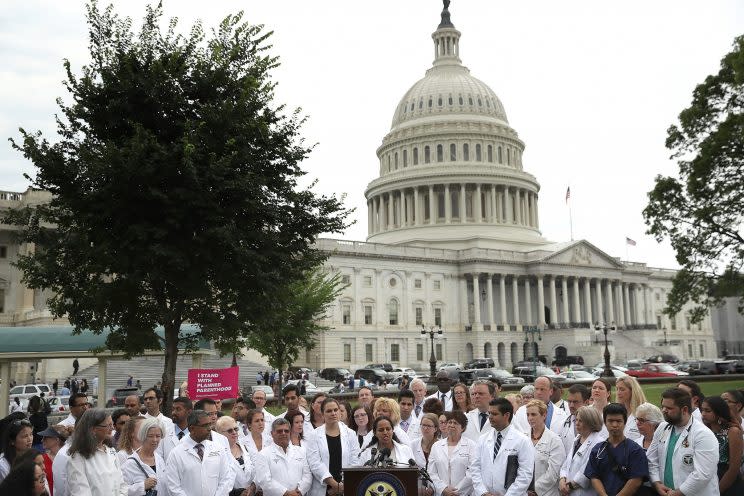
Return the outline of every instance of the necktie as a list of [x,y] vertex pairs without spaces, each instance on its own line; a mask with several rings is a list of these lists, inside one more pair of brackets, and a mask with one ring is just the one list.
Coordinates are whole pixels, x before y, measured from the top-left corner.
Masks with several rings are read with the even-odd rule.
[[546,422],[546,426],[549,430],[551,424],[553,413],[554,408],[552,402],[548,402],[547,411]]
[[494,462],[496,458],[500,449],[501,444],[502,440],[502,434],[499,432],[497,436],[496,441],[494,445],[494,452],[493,456]]
[[199,444],[196,444],[194,448],[195,448],[199,457],[202,462],[203,460],[204,451],[204,447],[201,443],[197,443]]
[[488,416],[487,412],[483,412],[481,413],[480,414],[480,430],[482,430],[484,426]]
[[445,403],[446,393],[441,393],[441,397],[440,398],[443,405],[444,407]]
[[244,423],[242,427],[244,435],[247,436],[248,436],[248,432],[249,432],[246,425]]
[[182,431],[177,434],[178,439],[181,440],[184,436],[185,435],[183,431]]
[[406,432],[407,432],[409,425],[409,421],[405,421],[401,420],[400,423],[400,427]]
[[420,405],[416,405],[415,408],[415,413],[417,417],[419,416],[421,411],[421,407]]

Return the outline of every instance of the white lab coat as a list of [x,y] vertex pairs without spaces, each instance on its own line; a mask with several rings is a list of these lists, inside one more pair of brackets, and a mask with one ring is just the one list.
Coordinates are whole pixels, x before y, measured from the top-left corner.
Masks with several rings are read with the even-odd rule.
[[593,432],[583,442],[574,455],[573,450],[573,444],[566,454],[566,458],[560,470],[560,477],[565,477],[568,481],[577,483],[580,487],[571,492],[571,496],[596,496],[596,492],[593,488],[590,480],[584,474],[586,466],[590,457],[591,451],[596,444],[605,440],[607,437],[600,432]]
[[[398,425],[396,425],[393,430],[394,433],[400,443],[410,447],[412,443],[411,439],[405,431]],[[364,436],[362,444],[362,449],[368,446],[373,436],[373,432],[370,431]]]
[[561,429],[558,433],[563,445],[565,457],[571,456],[571,451],[577,434],[575,428],[575,416],[571,415],[561,423]]
[[[421,436],[420,427],[420,417],[417,417],[412,413],[408,420],[409,424],[408,429],[404,431],[408,437],[411,442],[415,439]],[[403,430],[400,422],[399,425],[400,429]]]
[[60,449],[52,462],[52,466],[54,489],[54,494],[61,496],[70,496],[67,480],[67,463],[69,459],[68,452],[70,444],[65,444]]
[[235,478],[234,466],[228,454],[223,447],[208,439],[203,441],[204,451],[203,460],[200,460],[195,447],[196,443],[190,435],[184,437],[178,445],[172,450],[166,463],[166,485],[170,496],[226,496],[233,487]]
[[[165,493],[165,462],[159,453],[155,452],[155,463],[156,471],[153,471],[151,467],[144,463],[141,459],[137,449],[132,455],[127,458],[122,466],[122,475],[125,482],[129,485],[128,492],[128,496],[142,496],[145,494],[144,483],[145,479],[151,477],[157,477],[157,482],[155,488],[158,492],[158,496]],[[146,476],[137,464],[138,461],[147,474]]]
[[[719,490],[717,472],[717,466],[719,459],[719,446],[715,435],[702,422],[694,421],[691,417],[689,422],[683,429],[676,443],[672,459],[675,489],[679,489],[685,495],[708,496],[719,495]],[[662,422],[655,431],[652,442],[647,451],[649,466],[649,474],[651,482],[664,481],[667,448],[672,426],[666,422]]]
[[[391,453],[390,458],[397,463],[407,464],[409,460],[414,459],[413,453],[410,447],[393,441],[394,448]],[[371,459],[371,448],[362,451],[359,458],[360,462],[359,465],[363,465]],[[378,455],[379,453],[379,447],[375,445],[378,449]]]
[[[174,447],[179,444],[180,440],[175,433],[172,435],[163,437],[156,450],[156,452],[164,459],[162,460],[167,460]],[[188,429],[186,429],[184,437],[188,437]]]
[[157,416],[153,416],[146,412],[144,416],[146,418],[154,418],[158,420],[161,424],[163,428],[163,438],[174,434],[175,430],[174,424],[172,420],[168,417],[164,416],[161,411]]
[[624,436],[629,439],[635,439],[642,436],[639,430],[638,430],[636,418],[634,414],[630,413],[628,416],[624,430]]
[[[241,438],[241,442],[248,448],[250,452],[254,455],[260,451],[256,445],[251,435]],[[270,434],[268,436],[264,431],[262,434],[262,443],[261,450],[273,444],[273,439]]]
[[554,432],[548,429],[545,429],[538,443],[534,445],[535,454],[534,485],[534,489],[538,496],[559,496],[559,474],[566,457],[564,446],[560,437]]
[[[310,413],[301,407],[299,410],[303,414],[304,418],[303,429],[303,434],[306,438],[314,429],[310,421]],[[265,426],[264,431],[265,432],[271,433],[271,423],[266,423],[266,420],[268,412],[264,411]],[[284,418],[288,411],[289,410],[285,410],[274,418]]]
[[[312,485],[310,492],[310,496],[325,496],[327,486],[323,481],[327,478],[332,476],[329,470],[330,456],[326,436],[326,425],[321,425],[311,433],[307,439],[306,448],[308,464],[313,476]],[[339,423],[342,455],[341,464],[342,468],[358,466],[360,449],[358,443],[356,433],[342,423]]]
[[[502,432],[502,444],[496,459],[493,458],[494,446],[498,433],[495,429],[490,435],[481,437],[477,445],[477,455],[473,462],[471,472],[475,495],[481,495],[487,492],[499,493],[505,496],[521,496],[525,495],[532,480],[534,469],[534,450],[529,439],[512,425]],[[507,458],[511,455],[518,455],[518,466],[517,477],[508,490],[504,487]]]
[[[453,405],[452,391],[451,389],[445,394],[444,409],[446,411],[452,411]],[[441,393],[438,389],[434,394],[428,396],[423,400],[425,401],[431,398],[437,399],[441,401]]]
[[234,463],[234,470],[236,474],[233,489],[247,488],[254,482],[255,474],[255,458],[256,452],[251,452],[244,443],[238,442],[237,444],[241,449],[243,461],[243,465],[241,465],[231,452],[230,457]]
[[469,496],[473,491],[473,486],[471,474],[471,466],[477,454],[477,443],[463,435],[450,456],[448,440],[444,439],[437,441],[432,447],[427,470],[433,482],[435,495],[442,496],[442,491],[449,486],[454,487],[460,496]]
[[113,448],[105,448],[105,450],[98,450],[89,458],[85,458],[79,453],[70,456],[67,463],[67,471],[69,494],[76,496],[128,496],[128,485],[123,479],[120,465]]
[[286,491],[297,489],[304,495],[308,494],[312,484],[312,476],[307,459],[305,449],[290,443],[287,448],[286,453],[280,446],[273,444],[266,447],[257,454],[255,460],[255,480],[258,486],[262,489],[264,496],[282,496]]
[[488,417],[488,411],[486,411],[486,419],[482,429],[480,426],[480,412],[477,408],[472,410],[466,414],[467,420],[467,427],[463,434],[463,436],[467,437],[476,443],[482,435],[486,435],[492,432],[493,430]]
[[422,448],[422,444],[423,438],[419,437],[414,439],[410,446],[411,450],[413,454],[413,458],[418,466],[421,468],[428,469],[428,463],[426,457]]
[[[527,420],[526,405],[522,405],[514,414],[514,418],[511,425],[524,434],[529,437],[531,432],[531,428]],[[558,434],[563,429],[563,425],[568,415],[563,409],[559,408],[553,407],[552,412],[552,418],[550,422],[550,430]]]

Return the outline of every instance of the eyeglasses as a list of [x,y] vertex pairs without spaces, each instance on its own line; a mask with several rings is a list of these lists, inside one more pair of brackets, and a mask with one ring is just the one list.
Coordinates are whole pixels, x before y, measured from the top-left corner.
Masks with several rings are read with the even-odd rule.
[[358,414],[354,414],[354,418],[360,418],[367,417],[367,414],[365,413],[356,413]]
[[433,425],[431,424],[422,424],[424,423],[420,424],[420,428],[430,428],[432,429],[437,428]]
[[114,426],[113,423],[108,423],[110,424],[101,424],[95,426],[97,427],[111,429],[113,429]]
[[240,430],[236,427],[234,428],[227,429],[223,432],[230,433],[238,433],[239,431]]
[[12,425],[15,426],[34,427],[33,426],[30,421],[23,419],[19,419],[12,422]]

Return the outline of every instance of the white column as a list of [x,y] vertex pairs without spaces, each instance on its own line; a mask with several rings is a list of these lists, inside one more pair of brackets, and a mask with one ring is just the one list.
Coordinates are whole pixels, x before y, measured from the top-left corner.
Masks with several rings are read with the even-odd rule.
[[522,204],[521,200],[522,196],[521,194],[521,190],[517,188],[515,192],[516,224],[518,225],[522,225]]
[[368,236],[372,234],[373,232],[372,210],[372,204],[373,202],[370,198],[367,202],[368,214]]
[[[10,388],[6,385],[10,384],[10,369],[11,361],[0,361],[0,381],[2,381],[3,387],[0,387],[0,418],[5,418],[8,414],[10,399],[9,392]],[[99,389],[100,387],[100,377],[99,379]]]
[[482,329],[481,321],[480,306],[481,303],[480,298],[479,277],[480,273],[472,273],[473,281],[473,286],[474,316],[474,320],[473,331]]
[[491,327],[491,331],[496,331],[496,325],[494,316],[493,293],[493,274],[487,272],[486,276],[487,278],[486,282],[487,302],[488,319],[488,323]]
[[549,290],[551,309],[551,319],[553,324],[557,324],[559,321],[559,313],[557,304],[556,285],[555,276],[550,274],[549,279]]
[[526,214],[526,220],[525,224],[531,227],[532,225],[532,195],[530,191],[526,191],[525,196]]
[[632,325],[633,321],[631,314],[631,304],[629,294],[629,283],[623,283],[622,288],[624,300],[624,313],[626,326]]
[[[545,320],[545,313],[544,290],[544,279],[542,275],[538,275],[537,278],[538,319],[538,324],[540,327],[544,327],[546,323]],[[554,297],[554,290],[553,295]]]
[[611,324],[615,321],[614,310],[614,291],[613,284],[611,280],[606,280],[606,286],[607,290],[606,292],[608,323]]
[[649,294],[648,298],[649,306],[649,314],[650,312],[649,323],[652,324],[656,325],[655,299],[653,291],[649,286]]
[[567,276],[562,276],[561,286],[562,296],[563,323],[567,323],[570,322],[569,313],[569,296],[567,280]]
[[518,295],[518,278],[515,274],[512,277],[513,308],[514,316],[514,325],[518,325],[521,323],[520,321]]
[[445,223],[450,225],[452,218],[452,214],[451,195],[449,187],[449,184],[445,184]]
[[459,202],[459,211],[460,223],[466,223],[467,219],[466,210],[466,185],[461,183],[460,187]]
[[479,182],[476,186],[476,190],[475,192],[473,210],[476,223],[481,223],[483,216],[482,208],[481,189],[481,185]]
[[435,212],[434,189],[433,185],[429,185],[429,207],[430,215],[429,224],[435,224],[437,217],[437,212]]
[[505,196],[506,214],[506,218],[505,222],[508,224],[514,224],[514,215],[512,210],[513,206],[511,198],[509,192],[510,188],[506,185],[504,192]]
[[579,286],[579,278],[574,276],[573,281],[573,295],[574,299],[573,306],[573,314],[571,317],[570,321],[576,323],[581,322],[580,295]]
[[421,214],[420,201],[418,187],[414,187],[414,225],[421,225]]
[[387,222],[388,230],[394,229],[395,225],[394,222],[393,205],[393,201],[392,192],[387,194],[386,206],[387,212]]
[[590,285],[591,281],[590,278],[584,278],[585,307],[586,323],[587,321],[591,327],[593,324],[592,306]]
[[532,315],[531,294],[531,282],[529,277],[525,277],[524,283],[525,287],[525,301],[526,319],[524,324],[529,325],[533,323]]
[[538,202],[539,198],[537,194],[535,194],[534,212],[535,218],[535,228],[539,230],[539,221],[538,206]]
[[490,197],[491,211],[490,222],[494,224],[498,222],[497,209],[498,204],[497,203],[497,199],[496,188],[495,184],[492,184],[490,190]]
[[107,358],[98,356],[98,361],[98,391],[97,389],[98,398],[107,398],[107,375],[106,371],[107,365]]
[[601,279],[597,278],[597,281],[595,286],[597,301],[597,313],[596,320],[601,323],[605,322],[604,321],[604,313],[603,302],[602,287]]
[[617,296],[617,315],[620,327],[625,328],[626,324],[625,311],[624,300],[623,302],[624,297],[623,292],[624,284],[619,280],[616,288]]
[[638,325],[642,325],[644,323],[642,307],[641,300],[641,289],[640,285],[636,285],[634,293],[635,295],[635,302],[634,300],[636,311],[636,321]]
[[504,214],[503,199],[504,197],[502,192],[498,191],[498,189],[494,186],[495,189],[496,201],[495,205],[496,209],[496,218],[495,223],[504,223]]
[[506,304],[506,295],[505,274],[501,273],[499,281],[500,299],[500,315],[502,323],[504,327],[504,331],[508,331],[508,324]]
[[467,281],[465,275],[459,278],[460,284],[461,312],[462,312],[461,319],[462,324],[463,328],[469,324],[468,298],[467,291]]
[[643,288],[644,302],[644,323],[648,326],[651,322],[650,313],[650,293],[648,285],[645,284],[641,287]]
[[405,214],[404,195],[404,191],[399,189],[398,194],[398,227],[401,228],[405,226]]

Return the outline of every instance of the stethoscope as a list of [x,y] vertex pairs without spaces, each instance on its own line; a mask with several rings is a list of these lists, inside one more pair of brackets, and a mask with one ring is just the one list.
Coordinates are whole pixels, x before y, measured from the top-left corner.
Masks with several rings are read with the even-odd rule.
[[[691,431],[694,422],[694,418],[691,417],[690,425],[686,428],[684,432],[685,436],[682,440],[682,444],[684,445],[686,443]],[[672,429],[674,428],[674,425],[670,423],[664,428],[664,432],[669,431],[671,436]],[[662,443],[666,443],[667,439],[662,438],[660,441]]]

